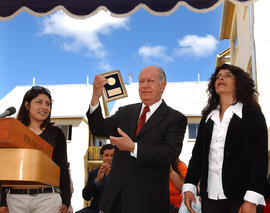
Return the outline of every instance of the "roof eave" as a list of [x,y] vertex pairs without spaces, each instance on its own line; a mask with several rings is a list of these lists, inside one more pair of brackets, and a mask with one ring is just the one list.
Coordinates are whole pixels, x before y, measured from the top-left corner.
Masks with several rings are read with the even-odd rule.
[[219,39],[222,40],[226,39],[230,39],[231,32],[232,28],[232,23],[235,7],[235,5],[231,2],[227,0],[224,1],[222,16],[221,24],[220,29],[220,34]]

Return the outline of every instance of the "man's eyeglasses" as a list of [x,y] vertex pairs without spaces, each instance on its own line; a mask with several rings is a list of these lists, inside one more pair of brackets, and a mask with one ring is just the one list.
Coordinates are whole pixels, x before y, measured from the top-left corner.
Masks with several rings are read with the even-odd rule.
[[46,88],[41,86],[33,86],[28,92],[28,93],[32,91],[44,91],[50,95],[51,95],[50,91]]

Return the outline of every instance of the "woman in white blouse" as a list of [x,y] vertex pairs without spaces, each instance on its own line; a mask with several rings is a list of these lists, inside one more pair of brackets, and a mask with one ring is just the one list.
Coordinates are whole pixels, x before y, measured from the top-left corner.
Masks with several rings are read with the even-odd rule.
[[190,212],[195,213],[190,204],[196,201],[194,195],[196,192],[196,186],[200,180],[200,194],[202,198],[202,213],[256,213],[256,206],[259,204],[264,204],[263,190],[266,179],[268,158],[267,151],[267,128],[265,120],[257,100],[257,94],[254,83],[250,76],[240,68],[232,65],[225,64],[217,67],[211,78],[208,87],[209,98],[207,106],[202,111],[203,116],[200,125],[196,141],[188,168],[187,174],[183,188],[185,204]]

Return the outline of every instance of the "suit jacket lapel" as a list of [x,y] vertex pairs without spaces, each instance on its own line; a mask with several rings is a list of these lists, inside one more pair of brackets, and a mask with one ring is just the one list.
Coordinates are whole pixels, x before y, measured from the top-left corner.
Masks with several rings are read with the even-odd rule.
[[[225,145],[224,150],[230,150],[231,144],[228,142],[233,140],[232,139],[233,135],[236,129],[237,131],[241,125],[241,119],[235,114],[234,114],[229,124],[227,132],[225,141]],[[210,118],[209,118],[205,125],[205,136],[207,136],[208,137],[206,141],[207,142],[205,145],[207,149],[207,153],[209,152],[212,136],[214,124],[213,120]]]
[[208,155],[210,148],[210,147],[212,136],[214,124],[214,122],[210,117],[207,122],[205,124],[204,130],[205,129],[204,133],[204,137],[207,137],[205,141],[206,141],[205,144],[205,146],[206,150],[205,150],[207,154]]
[[229,124],[227,132],[225,141],[225,145],[224,150],[230,150],[230,148],[232,144],[228,142],[232,141],[233,136],[235,132],[235,131],[239,131],[239,126],[240,128],[242,124],[241,123],[241,118],[240,118],[235,114],[234,114]]
[[156,125],[160,123],[166,116],[167,112],[167,108],[168,109],[166,104],[163,100],[162,103],[160,105],[147,121],[143,127],[142,127],[140,131],[136,137],[141,135],[145,132],[152,128]]

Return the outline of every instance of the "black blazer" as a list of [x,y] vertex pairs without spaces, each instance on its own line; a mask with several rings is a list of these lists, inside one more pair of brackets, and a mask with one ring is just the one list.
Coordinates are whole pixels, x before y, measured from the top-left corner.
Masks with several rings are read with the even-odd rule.
[[115,114],[107,119],[103,119],[100,106],[90,115],[89,110],[87,113],[90,129],[93,134],[97,136],[103,136],[107,137],[111,135],[118,136],[117,129],[119,127],[134,141],[138,144],[137,158],[131,157],[130,152],[117,150],[115,153],[110,174],[107,178],[102,197],[99,204],[100,209],[107,213],[110,209],[118,193],[121,191],[121,199],[124,213],[147,213],[151,212],[160,213],[168,213],[169,199],[169,187],[168,189],[170,163],[175,161],[180,153],[181,149],[187,122],[186,117],[179,112],[167,106],[164,101],[162,103],[142,128],[136,137],[135,134],[137,124],[142,104],[134,104],[119,108]]
[[83,199],[88,201],[91,200],[91,203],[89,208],[98,210],[98,204],[103,190],[106,179],[106,178],[105,174],[104,177],[99,183],[95,183],[95,179],[96,179],[99,168],[94,170],[93,170],[88,173],[88,178],[87,183],[82,192]]
[[[245,194],[247,190],[251,190],[261,194],[263,194],[264,185],[267,173],[268,155],[267,151],[268,145],[267,126],[262,112],[254,107],[243,105],[242,115],[242,119],[235,114],[233,116],[228,127],[227,133],[225,141],[223,166],[222,169],[222,183],[225,196],[229,199],[243,200]],[[200,192],[202,197],[207,197],[208,161],[210,145],[211,141],[214,122],[209,118],[205,124],[206,116],[201,120],[197,138],[188,167],[185,183],[190,183],[197,185],[200,179]]]

